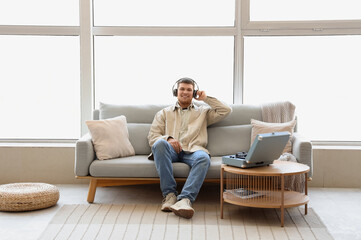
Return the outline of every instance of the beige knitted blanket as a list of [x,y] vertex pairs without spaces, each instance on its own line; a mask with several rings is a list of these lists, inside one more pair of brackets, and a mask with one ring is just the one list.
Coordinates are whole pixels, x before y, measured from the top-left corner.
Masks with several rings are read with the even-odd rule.
[[[291,121],[295,118],[295,105],[288,101],[283,102],[276,102],[264,104],[261,106],[262,112],[262,118],[264,122],[278,123],[282,123],[286,122]],[[303,174],[301,175],[286,176],[285,181],[285,188],[291,190],[303,192],[304,190],[304,185],[305,177]],[[296,158],[292,154],[288,153],[283,153],[278,160],[284,161],[288,161],[297,162]]]
[[286,102],[277,102],[265,104],[262,105],[262,117],[264,122],[278,123],[282,123],[290,121],[294,119],[295,115],[295,105],[288,101],[284,101]]

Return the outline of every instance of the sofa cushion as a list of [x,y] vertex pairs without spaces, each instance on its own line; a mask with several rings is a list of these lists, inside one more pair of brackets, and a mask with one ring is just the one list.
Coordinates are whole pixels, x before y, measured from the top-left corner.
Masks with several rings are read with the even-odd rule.
[[154,162],[147,159],[147,156],[143,155],[137,155],[129,157],[122,158],[118,158],[105,161],[101,161],[97,160],[93,161],[89,169],[91,176],[98,177],[134,177],[138,178],[145,177],[158,177]]
[[286,131],[290,132],[291,135],[289,140],[283,152],[284,153],[292,153],[292,145],[291,141],[295,125],[296,125],[296,120],[288,121],[290,122],[280,123],[274,123],[264,122],[252,119],[251,121],[252,127],[251,142],[252,144],[254,140],[258,134],[266,133],[279,132]]
[[[146,155],[138,155],[122,158],[113,159],[105,161],[101,161],[97,160],[93,161],[90,167],[90,175],[94,177],[107,177],[130,178],[132,177],[137,178],[145,178],[149,177],[154,178],[158,178],[158,174],[155,167],[154,161],[148,160]],[[221,158],[219,157],[212,157],[210,167],[206,177],[209,178],[219,178],[220,174]],[[189,172],[190,168],[187,164],[176,162],[178,163],[173,163],[173,173],[176,178],[184,178],[188,177]]]
[[246,125],[227,126],[219,127],[208,127],[208,143],[207,148],[212,156],[221,156],[233,154],[240,151],[248,151],[250,147],[251,125],[250,124]]
[[151,149],[149,145],[147,137],[151,126],[151,124],[133,123],[129,123],[127,124],[129,135],[129,139],[131,143],[134,148],[136,156],[137,155],[147,155],[151,153]]
[[207,173],[206,178],[210,179],[215,178],[219,179],[220,178],[220,174],[222,161],[222,157],[211,157],[211,164]]
[[[154,161],[148,160],[146,155],[138,155],[134,156],[109,160],[105,162],[97,160],[93,161],[90,167],[90,175],[97,177],[124,177],[145,178],[149,177],[154,178],[158,178],[158,174],[155,166]],[[187,177],[189,173],[190,168],[186,164],[182,163],[173,163],[174,177]]]
[[153,120],[156,113],[167,106],[165,105],[119,105],[100,103],[99,112],[99,119],[104,119],[111,118],[122,115],[126,116],[128,124],[129,123],[152,123]]
[[127,125],[125,116],[120,116],[118,117],[109,119],[101,120],[94,120],[86,121],[89,130],[92,137],[92,140],[96,154],[99,160],[105,160],[119,157],[123,157],[130,156],[135,154],[134,149],[129,140]]
[[226,117],[222,120],[212,125],[213,126],[225,126],[244,125],[249,125],[252,119],[262,120],[262,116],[261,107],[257,105],[246,105],[232,104],[234,105],[230,105],[232,109],[232,112]]

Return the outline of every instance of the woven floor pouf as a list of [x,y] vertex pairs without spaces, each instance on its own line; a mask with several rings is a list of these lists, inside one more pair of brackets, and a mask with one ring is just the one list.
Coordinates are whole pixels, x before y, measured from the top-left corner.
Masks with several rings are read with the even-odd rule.
[[57,187],[53,185],[44,183],[15,183],[9,184],[0,185],[0,211],[14,211],[12,212],[21,211],[27,211],[41,209],[50,207],[56,204],[59,199],[59,191]]

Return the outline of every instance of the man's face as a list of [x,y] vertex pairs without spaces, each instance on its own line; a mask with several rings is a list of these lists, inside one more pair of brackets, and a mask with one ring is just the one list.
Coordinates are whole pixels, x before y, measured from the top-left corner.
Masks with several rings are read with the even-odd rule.
[[178,93],[177,98],[180,104],[184,105],[188,105],[191,104],[193,96],[193,85],[191,84],[184,83],[180,83],[178,87]]

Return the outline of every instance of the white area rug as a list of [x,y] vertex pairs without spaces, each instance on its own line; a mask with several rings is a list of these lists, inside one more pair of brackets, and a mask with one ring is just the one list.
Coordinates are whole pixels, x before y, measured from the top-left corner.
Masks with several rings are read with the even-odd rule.
[[176,217],[173,213],[165,213],[160,210],[160,204],[97,204],[65,205],[59,210],[40,237],[45,240],[54,239],[102,239],[152,239],[156,240],[165,239],[223,239],[227,240],[234,239],[308,239],[333,239],[326,228],[312,208],[308,208],[308,214],[304,216],[304,210],[300,208],[290,208],[285,211],[285,226],[280,228],[280,210],[251,208],[241,207],[228,204],[224,204],[224,218],[220,220],[220,212],[219,205],[213,204],[195,204],[194,207],[196,212],[191,220]]

